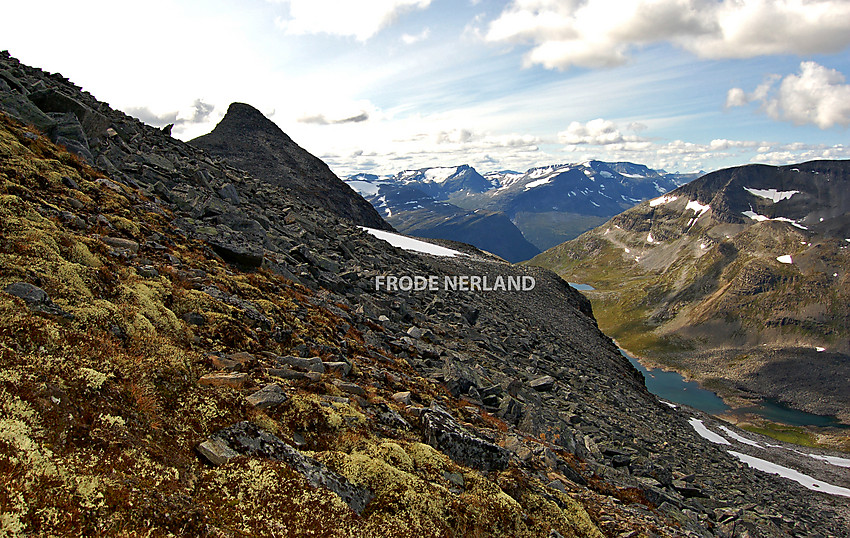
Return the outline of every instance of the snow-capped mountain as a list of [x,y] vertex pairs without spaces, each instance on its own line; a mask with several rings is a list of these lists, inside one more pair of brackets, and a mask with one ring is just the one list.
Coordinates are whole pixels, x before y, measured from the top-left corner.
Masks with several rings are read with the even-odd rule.
[[[424,221],[435,222],[409,213],[431,207],[445,219],[448,205],[432,206],[435,202],[447,202],[468,212],[478,210],[505,215],[535,247],[542,250],[573,238],[613,216],[647,199],[656,197],[695,178],[698,174],[674,174],[633,163],[608,163],[600,161],[587,161],[582,163],[553,165],[533,168],[525,172],[507,170],[488,172],[482,175],[469,165],[406,170],[390,176],[359,174],[348,178],[347,183],[369,200],[389,222],[404,232],[416,228],[421,235],[436,233],[424,227]],[[499,254],[508,259],[524,259],[503,245]],[[422,199],[421,194],[428,196],[430,200]],[[463,240],[456,237],[444,237],[448,239]],[[522,256],[530,251],[523,249]]]
[[438,200],[443,200],[461,194],[483,193],[493,188],[493,184],[471,167],[467,165],[452,167],[436,167],[402,171],[391,177],[392,181],[399,185],[415,185],[421,190],[430,196]]

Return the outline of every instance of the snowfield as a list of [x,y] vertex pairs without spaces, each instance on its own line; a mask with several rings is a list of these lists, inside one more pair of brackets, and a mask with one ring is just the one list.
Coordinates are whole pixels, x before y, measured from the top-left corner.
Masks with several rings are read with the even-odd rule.
[[387,242],[396,247],[415,252],[445,257],[464,256],[467,255],[458,251],[390,232],[361,226],[360,228],[372,235]]
[[775,189],[755,189],[744,187],[746,191],[753,195],[770,200],[774,203],[777,203],[782,200],[791,198],[794,194],[798,194],[801,192],[796,190],[788,191],[779,191]]

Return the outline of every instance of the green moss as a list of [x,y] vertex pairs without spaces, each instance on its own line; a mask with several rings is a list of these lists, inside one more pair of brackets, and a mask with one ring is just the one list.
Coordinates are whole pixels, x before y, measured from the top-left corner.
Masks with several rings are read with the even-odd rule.
[[818,446],[813,435],[802,428],[767,422],[763,422],[758,425],[750,424],[739,425],[742,429],[767,436],[781,441],[809,447],[814,447]]

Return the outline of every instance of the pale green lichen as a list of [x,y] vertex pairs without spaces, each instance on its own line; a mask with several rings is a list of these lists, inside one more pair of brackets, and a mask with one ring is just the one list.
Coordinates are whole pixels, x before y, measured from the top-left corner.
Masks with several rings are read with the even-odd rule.
[[95,390],[101,389],[102,387],[111,376],[90,368],[82,367],[78,371],[80,376],[85,382],[88,387]]

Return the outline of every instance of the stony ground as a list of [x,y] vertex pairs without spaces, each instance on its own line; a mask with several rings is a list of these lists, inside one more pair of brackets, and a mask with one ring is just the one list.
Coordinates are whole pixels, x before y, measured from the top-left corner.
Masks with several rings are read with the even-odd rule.
[[[0,361],[0,525],[9,535],[406,536],[845,536],[850,523],[846,500],[818,493],[748,468],[693,431],[686,412],[664,405],[646,391],[640,376],[598,329],[588,301],[551,272],[500,263],[485,255],[439,258],[400,251],[357,228],[101,104],[60,77],[22,66],[6,56],[0,63],[0,103],[12,102],[54,135],[60,120],[75,155],[57,147],[42,133],[0,115]],[[526,275],[536,279],[534,292],[376,292],[376,275]]]

